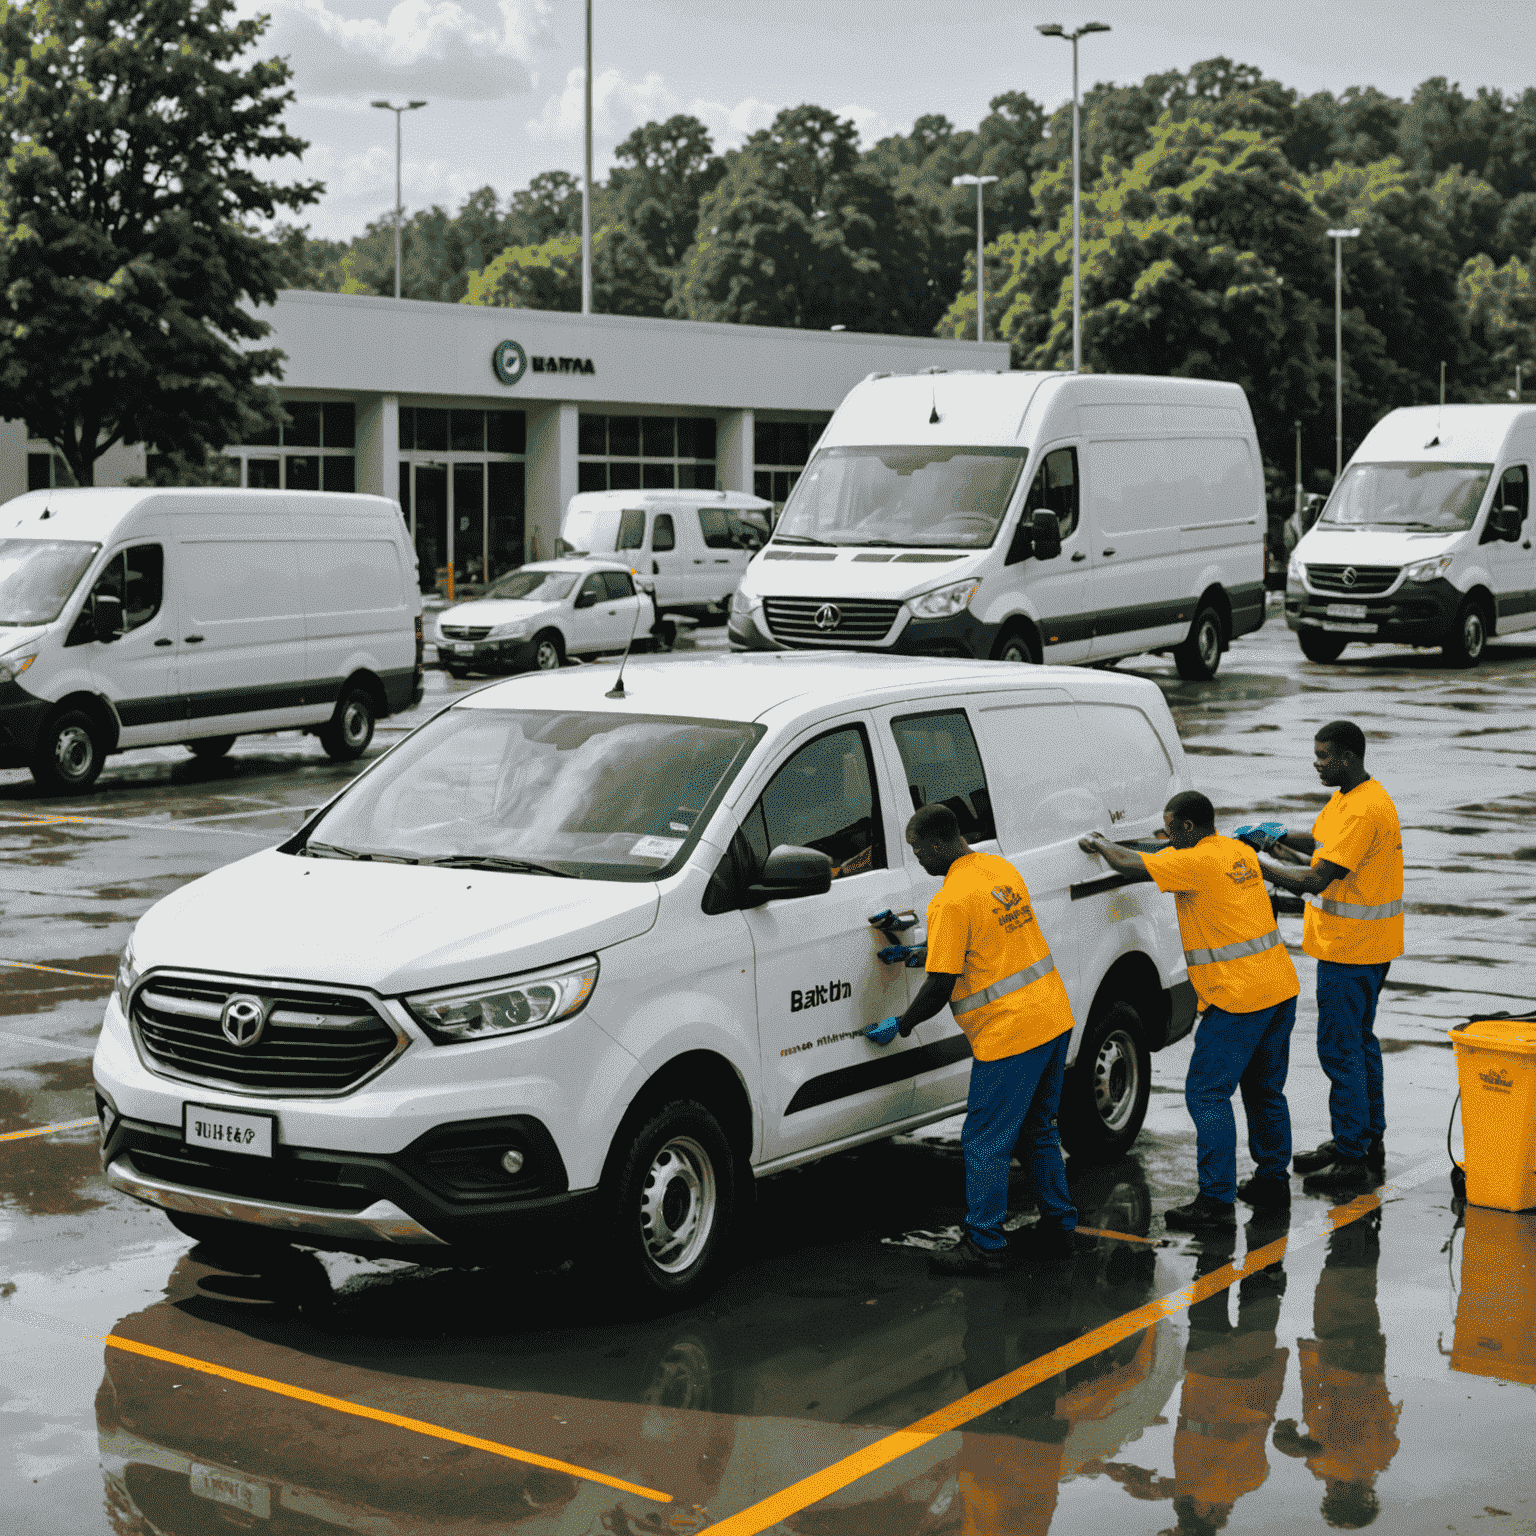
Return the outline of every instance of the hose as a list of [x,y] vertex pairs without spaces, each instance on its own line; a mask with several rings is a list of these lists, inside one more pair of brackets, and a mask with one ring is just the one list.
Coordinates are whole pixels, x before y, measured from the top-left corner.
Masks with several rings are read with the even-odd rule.
[[1452,1130],[1461,1095],[1458,1090],[1447,1125],[1446,1145],[1448,1157],[1454,1167],[1465,1173],[1465,1166],[1455,1158],[1452,1148]]

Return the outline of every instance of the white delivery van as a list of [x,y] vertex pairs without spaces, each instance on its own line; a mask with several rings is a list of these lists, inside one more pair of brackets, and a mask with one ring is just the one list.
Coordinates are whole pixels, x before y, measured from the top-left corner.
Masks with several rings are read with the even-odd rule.
[[754,558],[733,603],[729,637],[739,649],[848,648],[1040,662],[1098,662],[1139,653],[1172,651],[1182,677],[1210,678],[1231,641],[1263,624],[1265,508],[1262,465],[1246,397],[1236,384],[1181,379],[1051,373],[934,373],[911,376],[870,375],[839,406],[782,513],[770,544]]
[[613,554],[626,561],[653,587],[658,613],[706,619],[724,617],[752,555],[767,541],[773,504],[745,493],[718,491],[645,490],[578,493],[569,502],[562,525],[562,540],[570,550],[598,555]]
[[291,728],[312,732],[337,761],[358,758],[370,743],[376,719],[418,703],[423,693],[421,611],[412,547],[396,503],[373,496],[259,490],[99,488],[31,492],[0,506],[0,767],[29,767],[39,784],[58,793],[91,788],[108,754],[136,747],[185,742],[197,757],[217,758],[242,734]]
[[1447,663],[1475,666],[1489,637],[1536,628],[1536,556],[1529,517],[1532,467],[1536,465],[1536,407],[1485,404],[1413,407],[1392,411],[1366,436],[1333,489],[1321,516],[1299,541],[1290,559],[1285,600],[1286,619],[1308,660],[1333,663],[1350,643],[1388,642],[1440,648]]
[[753,1178],[953,1114],[968,1092],[969,1046],[947,1011],[883,1050],[861,1031],[909,1004],[923,973],[877,959],[888,939],[869,919],[886,911],[922,914],[939,883],[916,864],[903,835],[914,805],[948,803],[975,846],[1009,856],[1023,873],[1076,1014],[1060,1128],[1075,1154],[1115,1157],[1134,1142],[1148,1103],[1150,1054],[1187,1034],[1195,1011],[1171,898],[1111,873],[1076,840],[1096,825],[1135,839],[1158,829],[1165,801],[1190,783],[1174,723],[1155,685],[1106,673],[926,659],[730,655],[631,665],[620,697],[608,666],[528,675],[465,695],[374,763],[287,842],[185,885],[142,917],[124,954],[95,1059],[106,1174],[115,1187],[165,1209],[184,1232],[213,1239],[266,1234],[315,1246],[443,1260],[474,1254],[554,1263],[587,1233],[635,1292],[682,1299],[708,1282]]

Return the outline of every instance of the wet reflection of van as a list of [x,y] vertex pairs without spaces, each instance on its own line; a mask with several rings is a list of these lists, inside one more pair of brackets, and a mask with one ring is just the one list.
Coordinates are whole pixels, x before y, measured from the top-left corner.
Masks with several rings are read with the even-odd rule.
[[1262,465],[1247,401],[1238,385],[1194,380],[1048,373],[871,376],[851,392],[836,412],[781,515],[770,545],[755,557],[732,605],[731,642],[742,649],[835,648],[1040,662],[1094,662],[1148,652],[1171,652],[1183,678],[1209,679],[1233,640],[1263,625],[1266,515]]
[[1367,434],[1337,483],[1319,519],[1300,540],[1289,560],[1285,618],[1309,661],[1335,662],[1349,644],[1385,642],[1440,648],[1448,664],[1470,667],[1480,660],[1488,638],[1536,628],[1536,555],[1529,516],[1532,467],[1536,465],[1536,407],[1492,404],[1396,409]]

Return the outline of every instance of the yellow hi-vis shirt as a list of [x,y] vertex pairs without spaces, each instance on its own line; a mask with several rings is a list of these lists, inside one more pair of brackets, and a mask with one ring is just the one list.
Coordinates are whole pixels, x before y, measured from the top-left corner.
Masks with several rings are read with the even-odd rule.
[[956,860],[927,909],[927,971],[960,976],[950,1006],[978,1061],[990,1061],[1020,1054],[1050,1041],[1075,1027],[1067,992],[1034,914],[1027,886],[1016,869],[1002,857],[973,851]]
[[1401,832],[1396,807],[1384,788],[1372,778],[1346,792],[1337,790],[1313,823],[1312,834],[1317,844],[1312,857],[1313,866],[1324,860],[1350,871],[1318,895],[1307,897],[1302,946],[1308,955],[1330,962],[1369,965],[1389,962],[1404,954],[1404,873]]
[[1159,889],[1173,893],[1189,977],[1202,1009],[1214,1006],[1229,1013],[1248,1013],[1270,1008],[1300,993],[1298,977],[1278,931],[1257,858],[1245,844],[1213,832],[1189,849],[1169,848],[1144,857],[1145,868]]

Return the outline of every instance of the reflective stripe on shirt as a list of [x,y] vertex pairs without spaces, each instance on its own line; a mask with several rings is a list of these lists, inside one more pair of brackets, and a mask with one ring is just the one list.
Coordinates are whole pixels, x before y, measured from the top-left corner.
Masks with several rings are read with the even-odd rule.
[[1041,979],[1056,969],[1053,957],[1048,956],[1025,969],[1005,978],[980,991],[950,1004],[952,1013],[958,1016],[994,1002]]
[[1274,948],[1284,947],[1277,929],[1272,929],[1268,934],[1255,938],[1226,945],[1216,949],[1186,949],[1184,953],[1187,965],[1209,965],[1260,954]]
[[1343,918],[1364,921],[1378,921],[1402,915],[1404,911],[1403,900],[1397,899],[1381,905],[1369,906],[1339,902],[1323,897],[1317,897],[1315,904],[1321,911]]

